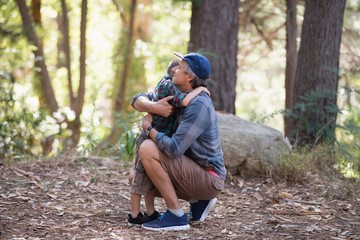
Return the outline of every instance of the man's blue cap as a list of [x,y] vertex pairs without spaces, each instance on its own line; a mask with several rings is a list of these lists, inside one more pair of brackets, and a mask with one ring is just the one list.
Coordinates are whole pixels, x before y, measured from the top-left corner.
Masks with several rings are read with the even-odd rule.
[[204,56],[200,54],[196,53],[189,53],[185,55],[180,54],[176,52],[174,52],[174,54],[183,60],[187,62],[191,69],[199,78],[204,79],[208,78],[210,77],[211,69],[211,65],[208,59]]

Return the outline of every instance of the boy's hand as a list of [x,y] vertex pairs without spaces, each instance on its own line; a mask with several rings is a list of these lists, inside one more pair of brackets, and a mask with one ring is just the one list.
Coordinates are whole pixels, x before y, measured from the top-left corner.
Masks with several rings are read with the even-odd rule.
[[210,96],[210,92],[209,91],[206,87],[202,87],[202,91],[204,92]]
[[142,127],[144,130],[148,128],[148,127],[152,125],[152,115],[150,114],[148,114],[144,116],[142,123]]
[[132,185],[133,180],[135,175],[135,171],[134,168],[131,168],[131,169],[128,176],[128,181],[129,185]]

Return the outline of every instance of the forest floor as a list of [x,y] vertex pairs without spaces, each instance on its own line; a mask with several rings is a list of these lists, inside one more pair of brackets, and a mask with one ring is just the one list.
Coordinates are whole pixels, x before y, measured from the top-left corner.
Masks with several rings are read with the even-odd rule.
[[[152,232],[136,227],[127,226],[126,218],[129,210],[129,187],[127,181],[129,166],[107,158],[92,157],[90,158],[72,158],[15,163],[10,165],[0,165],[0,239],[162,239],[327,239],[360,239],[360,207],[359,184],[344,183],[338,180],[329,183],[316,178],[307,184],[289,184],[268,179],[253,179],[245,180],[235,177],[229,177],[226,182],[226,189],[219,195],[216,207],[204,222],[191,223],[191,230],[170,232]],[[164,211],[164,201],[158,198],[156,205],[160,211]],[[188,210],[187,202],[180,203]]]

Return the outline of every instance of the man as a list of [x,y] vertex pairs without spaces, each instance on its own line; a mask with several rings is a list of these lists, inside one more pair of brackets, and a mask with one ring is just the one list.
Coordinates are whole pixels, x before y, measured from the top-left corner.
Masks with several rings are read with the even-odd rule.
[[[216,196],[223,190],[226,171],[224,164],[216,113],[209,96],[205,93],[201,93],[193,99],[187,107],[176,112],[175,130],[171,138],[151,127],[153,117],[149,114],[144,117],[142,127],[151,140],[147,140],[142,143],[139,149],[140,158],[148,175],[155,186],[159,196],[163,197],[168,209],[162,216],[153,221],[143,224],[143,228],[156,231],[161,230],[189,230],[188,217],[180,206],[179,199],[184,199],[190,202],[192,221],[203,221],[216,204]],[[184,56],[175,53],[181,60],[178,66],[173,69],[174,73],[173,82],[182,92],[189,92],[200,85],[206,87],[206,81],[210,77],[211,67],[209,60],[203,55],[196,53],[190,53]],[[171,97],[155,102],[151,102],[151,95],[140,94],[134,97],[132,104],[135,109],[142,112],[147,112],[165,116],[172,114],[173,109],[167,102]]]

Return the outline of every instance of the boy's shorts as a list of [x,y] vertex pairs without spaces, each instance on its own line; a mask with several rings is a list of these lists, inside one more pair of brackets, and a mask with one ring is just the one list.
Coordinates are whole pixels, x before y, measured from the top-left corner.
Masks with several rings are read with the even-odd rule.
[[148,193],[154,186],[146,173],[142,163],[140,159],[138,151],[141,144],[147,139],[150,139],[142,132],[136,140],[136,153],[134,167],[135,173],[133,181],[131,184],[130,191],[131,193],[135,193],[140,195],[144,195]]

